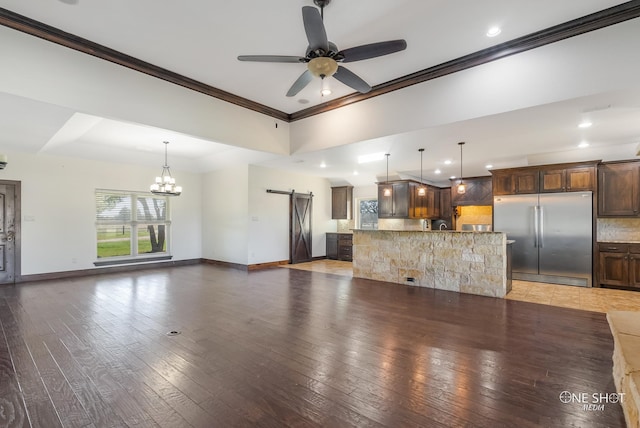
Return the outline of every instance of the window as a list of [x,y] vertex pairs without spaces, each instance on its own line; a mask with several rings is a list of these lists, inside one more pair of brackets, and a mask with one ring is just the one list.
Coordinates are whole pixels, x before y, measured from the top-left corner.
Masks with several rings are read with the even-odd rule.
[[160,256],[168,258],[169,231],[168,198],[141,193],[110,191],[97,190],[95,195],[96,205],[96,227],[98,264],[110,264],[119,262],[131,262],[131,259],[141,259],[146,260]]
[[358,229],[378,229],[378,203],[377,199],[359,199],[358,208]]

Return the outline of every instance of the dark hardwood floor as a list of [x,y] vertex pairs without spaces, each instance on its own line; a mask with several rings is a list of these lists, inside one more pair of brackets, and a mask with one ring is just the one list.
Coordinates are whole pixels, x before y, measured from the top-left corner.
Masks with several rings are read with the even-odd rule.
[[[624,427],[624,421],[619,404],[607,404],[596,412],[576,403],[562,404],[559,393],[615,393],[611,361],[613,342],[604,314],[355,279],[328,274],[280,268],[247,272],[205,264],[200,265],[0,287],[0,427],[277,427],[407,427]],[[182,334],[166,335],[175,329]]]

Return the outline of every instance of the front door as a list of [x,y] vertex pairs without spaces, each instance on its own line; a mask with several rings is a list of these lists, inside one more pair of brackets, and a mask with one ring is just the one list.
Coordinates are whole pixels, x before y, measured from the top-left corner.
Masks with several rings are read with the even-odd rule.
[[0,181],[0,284],[15,283],[16,277],[19,274],[16,261],[17,245],[16,241],[20,218],[16,216],[19,206],[19,183],[8,181]]

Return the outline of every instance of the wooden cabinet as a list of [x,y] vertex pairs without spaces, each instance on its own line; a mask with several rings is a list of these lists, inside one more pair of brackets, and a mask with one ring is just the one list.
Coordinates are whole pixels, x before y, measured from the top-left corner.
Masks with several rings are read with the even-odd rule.
[[346,219],[348,220],[353,218],[353,198],[352,194],[353,190],[353,186],[342,186],[338,187],[332,187],[332,206],[331,204],[332,219]]
[[492,185],[493,195],[529,194],[538,193],[539,171],[537,170],[517,170],[496,170],[492,171]]
[[610,243],[598,243],[599,275],[599,284],[630,288],[640,290],[640,244]]
[[595,186],[595,167],[548,168],[540,169],[540,193],[549,192],[580,191],[585,191],[594,190]]
[[452,219],[453,210],[452,212],[451,194],[451,188],[442,188],[438,189],[439,197],[439,209],[438,218],[445,220],[449,223]]
[[338,234],[338,260],[348,261],[352,261],[352,234]]
[[[427,219],[439,218],[440,206],[439,189],[431,186],[418,184],[412,187],[413,197],[413,211],[410,215],[410,218]],[[420,194],[420,189],[424,188],[424,194]]]
[[451,206],[458,206],[483,205],[493,205],[492,190],[492,177],[488,176],[486,177],[482,177],[464,178],[463,180],[466,185],[466,192],[462,194],[457,193],[457,185],[460,181],[456,179],[452,180],[451,195]]
[[326,233],[326,256],[328,259],[348,261],[352,261],[352,234],[348,233]]
[[326,257],[329,259],[338,260],[338,233],[326,233]]
[[409,181],[400,181],[398,182],[390,182],[378,185],[378,218],[409,218],[409,208],[410,200]]
[[[436,197],[438,189],[432,186],[423,184],[412,180],[399,180],[396,181],[378,184],[378,218],[412,219],[431,218],[437,218],[439,214],[439,198]],[[420,195],[419,191],[421,187],[425,187],[425,195]]]
[[624,162],[604,164],[600,165],[598,169],[598,215],[602,217],[636,217],[640,216],[640,162],[635,161],[633,162]]
[[590,191],[595,190],[596,172],[596,161],[583,163],[561,164],[496,170],[492,170],[493,195],[530,194],[551,192]]

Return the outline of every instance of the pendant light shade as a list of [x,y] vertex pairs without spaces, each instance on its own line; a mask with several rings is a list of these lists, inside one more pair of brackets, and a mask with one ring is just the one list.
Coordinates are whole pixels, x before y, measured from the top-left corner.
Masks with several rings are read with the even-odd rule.
[[[386,155],[385,153],[387,163],[386,168],[386,179],[385,184],[388,184],[389,179],[388,170],[389,158],[390,154],[388,152]],[[387,186],[384,190],[382,195],[386,197],[391,196],[391,188]]]
[[182,191],[182,187],[176,185],[176,181],[171,175],[170,168],[167,161],[167,147],[169,143],[168,141],[165,141],[165,161],[162,171],[161,176],[155,178],[155,182],[150,187],[151,193],[159,195],[170,196],[176,196],[180,195]]
[[462,152],[463,146],[466,142],[459,142],[460,150],[460,181],[457,187],[457,192],[458,194],[462,194],[466,193],[466,186],[463,181],[462,164]]
[[421,173],[420,178],[420,186],[418,190],[418,195],[421,196],[425,196],[426,194],[426,189],[424,185],[423,184],[423,156],[424,148],[420,148],[418,151],[420,152],[420,158],[421,162],[420,173]]

